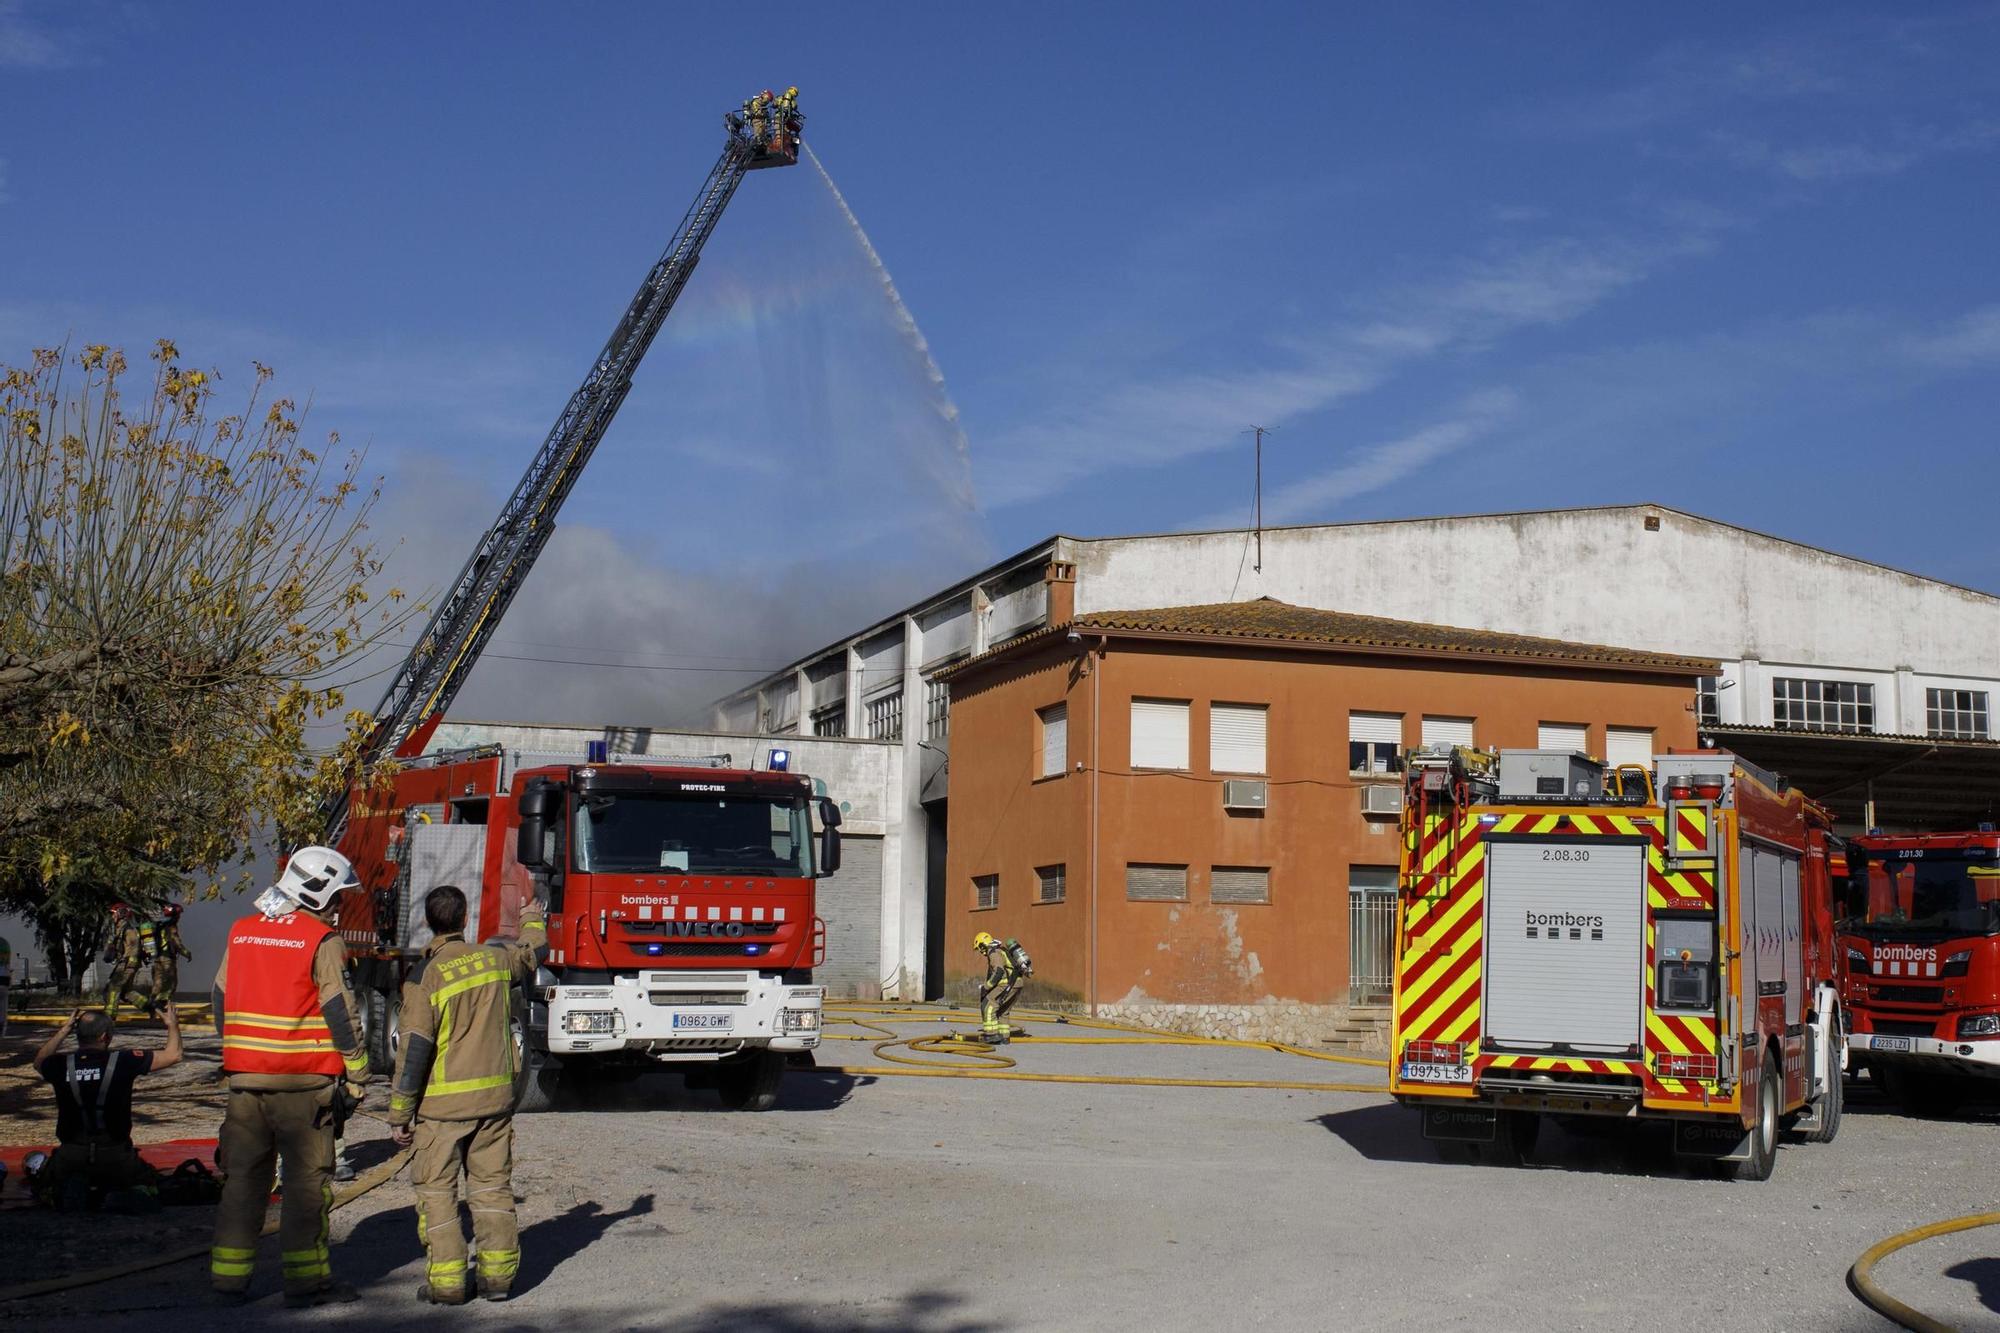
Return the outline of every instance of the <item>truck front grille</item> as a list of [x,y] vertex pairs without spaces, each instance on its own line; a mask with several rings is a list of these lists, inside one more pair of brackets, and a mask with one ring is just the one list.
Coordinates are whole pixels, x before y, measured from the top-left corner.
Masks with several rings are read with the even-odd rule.
[[755,954],[746,953],[746,945],[736,941],[669,941],[660,946],[660,954],[651,956],[711,957],[761,957],[765,946],[758,946],[759,952]]
[[1938,1005],[1943,1003],[1943,986],[1934,986],[1881,985],[1873,988],[1873,998],[1885,1002],[1896,1003]]
[[1935,1024],[1927,1021],[1907,1021],[1876,1018],[1871,1025],[1871,1031],[1878,1034],[1919,1037],[1931,1037],[1935,1035]]

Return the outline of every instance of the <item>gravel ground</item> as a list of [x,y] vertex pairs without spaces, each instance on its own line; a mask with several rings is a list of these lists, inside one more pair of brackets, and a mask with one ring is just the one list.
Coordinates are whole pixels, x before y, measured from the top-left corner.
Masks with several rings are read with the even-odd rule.
[[[1844,1270],[1875,1239],[1918,1223],[1991,1207],[1990,1117],[1917,1122],[1858,1096],[1836,1145],[1785,1147],[1772,1182],[1753,1186],[1684,1176],[1656,1143],[1546,1135],[1531,1168],[1440,1165],[1416,1134],[1413,1115],[1369,1093],[1137,1087],[843,1075],[824,1069],[790,1075],[780,1110],[757,1116],[727,1114],[663,1076],[591,1095],[589,1107],[521,1119],[516,1160],[525,1249],[519,1296],[513,1304],[434,1312],[411,1301],[422,1269],[408,1184],[397,1180],[335,1215],[336,1269],[365,1292],[363,1304],[290,1315],[272,1299],[202,1317],[214,1329],[265,1325],[531,1328],[777,1330],[1213,1329],[1219,1326],[1516,1329],[1887,1329],[1843,1288]],[[1011,1049],[1022,1070],[1206,1078],[1379,1082],[1377,1071],[1230,1048],[1025,1043]],[[1897,1294],[1965,1328],[1999,1327],[2000,1229],[1925,1246],[1885,1263],[1880,1277]],[[203,1271],[189,1264],[64,1296],[0,1305],[0,1317],[36,1327],[126,1326],[203,1300]],[[821,1065],[878,1064],[865,1043],[829,1041]],[[11,1254],[23,1214],[0,1215],[0,1248]],[[363,1163],[385,1154],[377,1126],[361,1130]]]

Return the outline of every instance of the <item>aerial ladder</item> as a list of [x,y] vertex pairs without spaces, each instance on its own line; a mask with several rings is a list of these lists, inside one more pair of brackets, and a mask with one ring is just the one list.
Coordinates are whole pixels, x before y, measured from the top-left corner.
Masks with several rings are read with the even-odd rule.
[[[557,514],[630,390],[632,377],[688,281],[723,212],[748,171],[797,163],[803,127],[794,89],[779,99],[766,93],[725,116],[726,139],[719,156],[660,259],[653,265],[584,379],[572,395],[499,514],[449,588],[383,694],[357,759],[357,776],[386,758],[413,758],[424,749],[553,532]],[[322,803],[323,842],[335,845],[346,825],[350,793],[345,787]]]

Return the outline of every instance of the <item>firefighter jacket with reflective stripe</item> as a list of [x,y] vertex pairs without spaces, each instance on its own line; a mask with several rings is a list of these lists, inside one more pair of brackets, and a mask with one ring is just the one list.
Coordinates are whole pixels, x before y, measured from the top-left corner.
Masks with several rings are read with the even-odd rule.
[[531,907],[523,916],[520,940],[474,945],[455,934],[434,939],[416,975],[404,988],[400,1018],[401,1039],[388,1119],[392,1125],[409,1124],[419,1113],[426,1120],[471,1120],[508,1113],[512,1109],[516,1056],[512,1027],[513,989],[531,984],[546,935],[543,913]]
[[352,1021],[354,1008],[343,977],[344,948],[328,924],[307,912],[298,912],[275,918],[254,915],[238,921],[231,931],[222,967],[216,979],[225,1068],[234,1088],[284,1089],[318,1086],[343,1075],[353,1082],[367,1081],[367,1063]]

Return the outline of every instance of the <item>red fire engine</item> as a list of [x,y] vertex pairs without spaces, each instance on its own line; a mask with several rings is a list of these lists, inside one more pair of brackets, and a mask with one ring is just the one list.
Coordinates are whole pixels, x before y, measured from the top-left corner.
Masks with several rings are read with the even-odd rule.
[[[467,938],[513,935],[525,900],[539,894],[552,909],[545,976],[519,1016],[520,1093],[529,1110],[547,1103],[558,1076],[578,1084],[672,1062],[687,1070],[691,1085],[716,1087],[729,1107],[765,1110],[774,1100],[788,1054],[818,1045],[822,993],[810,976],[823,951],[823,932],[814,914],[814,877],[838,870],[840,813],[803,775],[725,767],[727,759],[658,759],[537,755],[488,747],[425,757],[357,795],[342,845],[372,893],[347,896],[340,919],[362,1000],[372,1059],[384,1066],[393,1059],[399,987],[429,941],[423,896],[441,883],[468,890]],[[815,806],[823,831],[812,836]]]
[[1848,841],[1847,917],[1840,924],[1843,989],[1851,1019],[1850,1062],[1870,1069],[1890,1093],[1912,1111],[1944,1114],[1974,1093],[2000,1094],[2000,833],[1987,826],[1974,832],[1891,835],[1872,833]]
[[424,946],[423,894],[446,882],[467,891],[472,939],[511,933],[527,896],[538,891],[550,906],[548,961],[516,1013],[517,1089],[523,1107],[546,1103],[560,1068],[577,1077],[626,1071],[650,1061],[680,1061],[733,1105],[762,1110],[773,1102],[786,1053],[817,1045],[822,991],[809,983],[818,948],[812,880],[838,868],[838,807],[822,798],[819,848],[812,837],[813,783],[799,774],[600,756],[521,756],[497,750],[424,757],[430,739],[549,539],[561,507],[631,388],[633,375],[680,295],[730,199],[750,171],[795,165],[804,123],[793,104],[770,114],[729,113],[723,149],[664,252],[653,265],[502,509],[442,598],[385,691],[359,758],[360,784],[325,803],[323,840],[354,860],[368,893],[347,895],[338,924],[355,957],[373,1061],[392,1060],[397,993]]
[[1516,1162],[1532,1150],[1543,1117],[1670,1121],[1678,1154],[1707,1159],[1742,1179],[1768,1178],[1783,1128],[1818,1141],[1832,1140],[1840,1125],[1842,1041],[1834,974],[1827,812],[1773,776],[1726,752],[1676,753],[1607,773],[1599,762],[1571,752],[1426,747],[1411,753],[1407,775],[1390,1092],[1421,1111],[1423,1131],[1447,1158],[1482,1154]]

